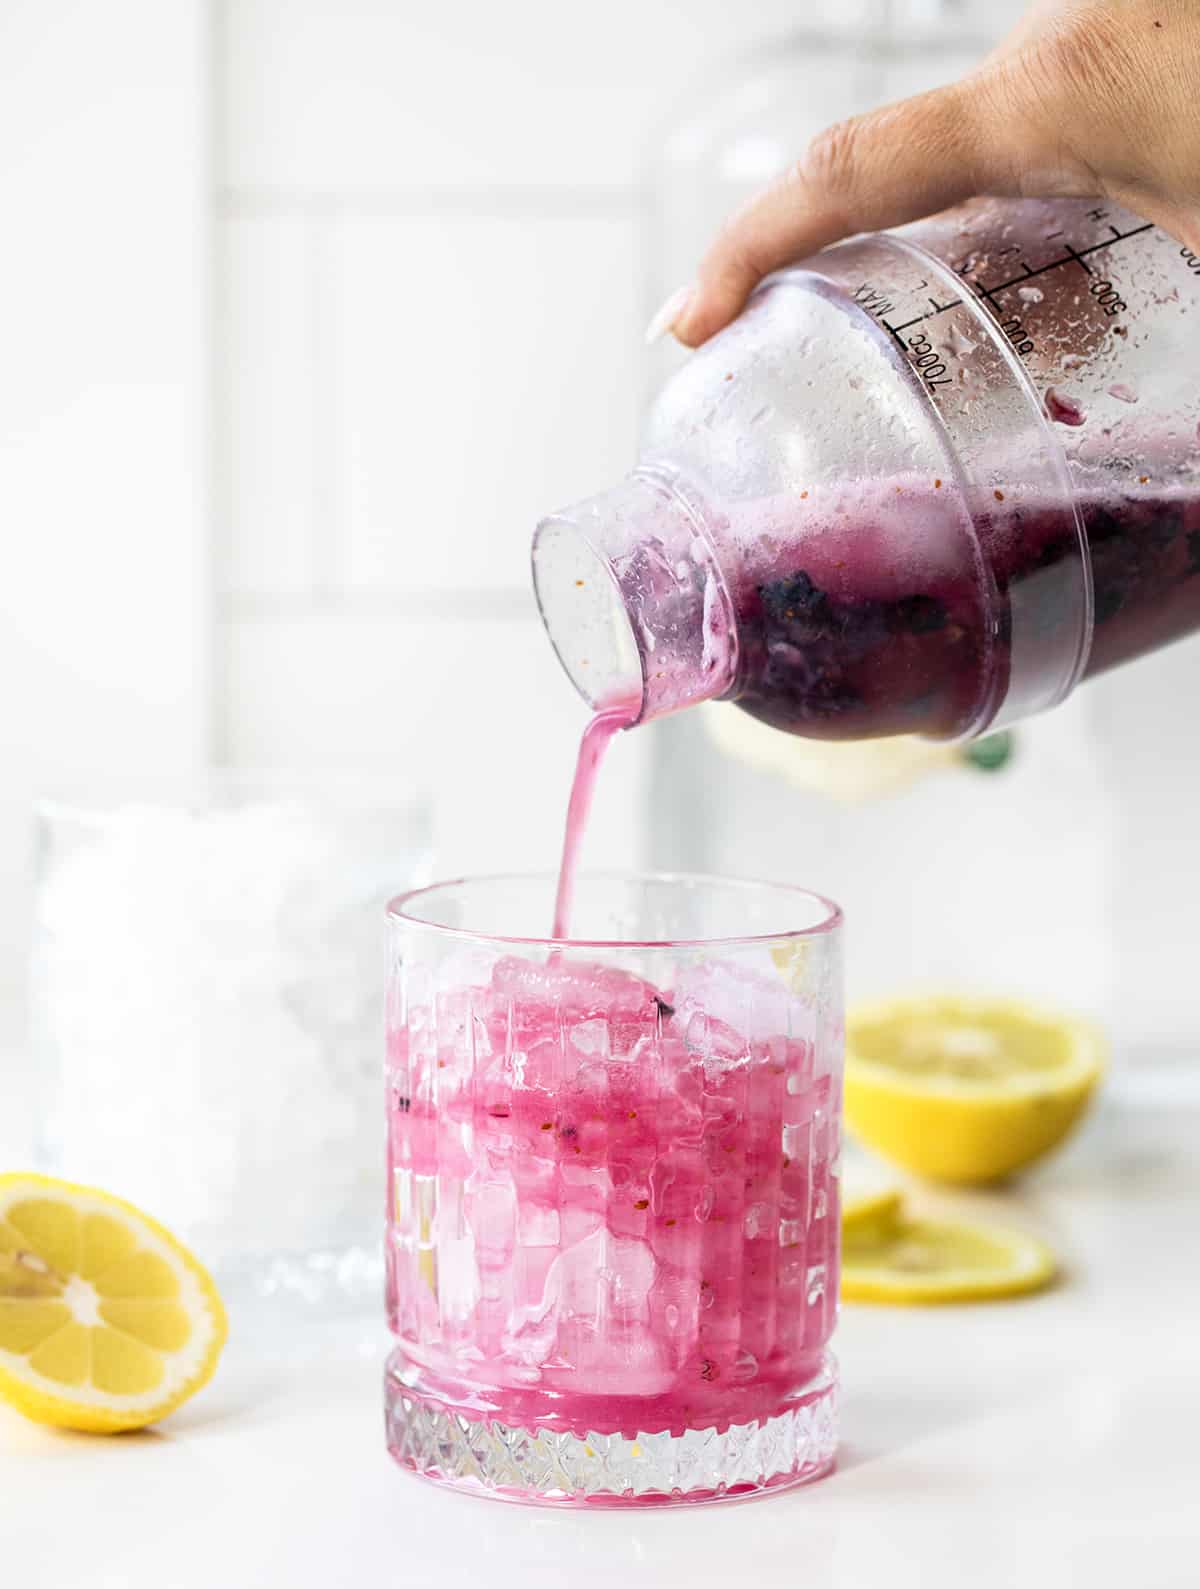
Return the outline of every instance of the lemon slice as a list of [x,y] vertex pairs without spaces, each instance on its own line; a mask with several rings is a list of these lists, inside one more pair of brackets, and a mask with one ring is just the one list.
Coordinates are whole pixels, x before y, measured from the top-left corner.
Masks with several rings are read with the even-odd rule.
[[0,1395],[34,1421],[87,1431],[112,1432],[140,1427],[165,1417],[211,1377],[228,1331],[223,1305],[208,1273],[164,1228],[126,1202],[101,1191],[34,1174],[0,1174]]
[[948,996],[888,1002],[858,1009],[848,1018],[845,1099],[847,1125],[864,1144],[920,1175],[949,1183],[980,1184],[999,1179],[1036,1160],[1060,1142],[1081,1117],[1104,1070],[1105,1043],[1089,1024],[1026,1004],[996,1000]]
[[844,1240],[858,1238],[883,1239],[899,1225],[903,1197],[898,1191],[889,1190],[847,1198],[842,1205],[841,1224]]
[[907,1304],[933,1304],[1012,1297],[1041,1289],[1053,1279],[1057,1268],[1052,1253],[1039,1241],[1018,1231],[918,1219],[897,1219],[891,1231],[844,1232],[841,1291],[844,1300]]

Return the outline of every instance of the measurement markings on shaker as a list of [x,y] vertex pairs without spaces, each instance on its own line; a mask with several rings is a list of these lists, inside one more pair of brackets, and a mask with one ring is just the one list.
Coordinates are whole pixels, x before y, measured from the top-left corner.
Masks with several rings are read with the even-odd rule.
[[[1112,236],[1081,249],[1063,243],[1065,253],[1036,268],[1019,259],[1021,273],[989,286],[967,272],[966,261],[956,271],[975,295],[985,303],[992,316],[1021,356],[1032,351],[1034,345],[1019,317],[1005,316],[996,297],[1015,286],[1025,286],[1031,279],[1075,263],[1092,279],[1091,292],[1111,318],[1127,306],[1108,281],[1098,279],[1085,258],[1153,229],[1152,223],[1144,223],[1123,233],[1110,225]],[[875,313],[881,325],[890,333],[929,388],[952,383],[927,335],[906,338],[903,333],[958,306],[965,300],[957,298],[943,304],[930,295],[930,308],[896,326],[888,318],[894,305],[866,283],[854,294],[869,312]],[[1105,218],[1107,212],[1095,211],[1089,213],[1097,223]],[[1015,247],[999,251],[997,258],[1016,251]],[[1061,231],[1048,236],[1047,241],[1062,235]]]

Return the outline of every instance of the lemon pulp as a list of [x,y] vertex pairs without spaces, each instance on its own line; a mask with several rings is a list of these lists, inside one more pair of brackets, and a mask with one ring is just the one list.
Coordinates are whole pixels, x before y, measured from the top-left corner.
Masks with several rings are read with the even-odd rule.
[[224,1310],[211,1277],[187,1249],[157,1223],[131,1205],[100,1190],[32,1174],[0,1174],[0,1395],[35,1421],[100,1432],[140,1427],[166,1415],[205,1383],[214,1370],[228,1331]]
[[943,996],[885,1002],[853,1011],[848,1021],[845,1101],[847,1125],[861,1141],[899,1164],[931,1179],[961,1184],[980,1184],[1003,1177],[1041,1157],[1064,1138],[1081,1117],[1103,1072],[1106,1047],[1092,1026],[1064,1015],[1011,1001]]

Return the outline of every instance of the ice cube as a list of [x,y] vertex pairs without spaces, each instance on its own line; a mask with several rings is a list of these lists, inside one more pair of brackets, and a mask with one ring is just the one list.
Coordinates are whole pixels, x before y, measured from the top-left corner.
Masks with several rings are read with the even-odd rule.
[[516,1204],[515,1190],[511,1180],[483,1180],[473,1176],[465,1197],[465,1215],[473,1233],[481,1267],[507,1263],[513,1251]]
[[561,1237],[560,1218],[557,1208],[522,1199],[518,1216],[518,1241],[524,1247],[557,1247]]
[[580,1244],[597,1234],[604,1226],[604,1207],[578,1203],[565,1202],[560,1211],[561,1239],[565,1247]]
[[615,1235],[604,1226],[585,1238],[564,1249],[553,1264],[547,1283],[547,1294],[553,1294],[560,1313],[592,1322],[598,1327],[611,1316],[643,1317],[656,1271],[656,1261],[647,1243],[631,1237]]
[[572,1026],[569,1030],[569,1040],[572,1046],[582,1054],[606,1057],[609,1050],[609,1027],[605,1020],[598,1018],[592,1018]]
[[624,1395],[631,1396],[653,1396],[670,1392],[677,1376],[669,1363],[663,1344],[646,1331],[604,1333],[594,1334],[585,1329],[560,1333],[560,1347],[572,1362],[570,1389],[580,1393],[611,1394],[614,1384],[619,1384]]
[[560,955],[547,961],[510,956],[498,960],[492,971],[493,993],[522,1007],[522,1015],[531,1012],[561,1012],[577,1019],[655,1014],[656,990],[652,985],[629,972],[589,962],[570,961]]
[[613,1235],[611,1231],[606,1233],[601,1245],[601,1283],[607,1287],[612,1312],[643,1316],[647,1299],[655,1278],[656,1262],[648,1243],[635,1238]]
[[699,964],[686,966],[680,971],[674,996],[677,1021],[691,1041],[691,1023],[696,1016],[705,1016],[716,1051],[724,1057],[737,1057],[745,1053],[748,1043],[764,1043],[773,1038],[791,1035],[806,1019],[804,1002],[778,978],[720,960],[707,960]]

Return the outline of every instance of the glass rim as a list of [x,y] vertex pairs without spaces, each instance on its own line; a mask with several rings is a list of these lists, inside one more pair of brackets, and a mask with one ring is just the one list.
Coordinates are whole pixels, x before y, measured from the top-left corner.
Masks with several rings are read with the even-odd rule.
[[74,780],[47,780],[34,790],[28,803],[35,817],[52,822],[102,823],[133,808],[199,814],[241,803],[247,805],[297,800],[342,808],[353,813],[369,810],[412,812],[416,808],[428,815],[433,803],[429,789],[406,774],[347,761],[326,767],[213,765],[174,773],[107,772]]
[[825,915],[811,926],[772,932],[655,939],[555,937],[551,935],[504,934],[465,927],[450,927],[412,913],[411,905],[422,898],[452,888],[472,885],[546,882],[551,902],[557,873],[543,871],[485,874],[445,879],[408,890],[390,900],[385,910],[389,919],[460,941],[489,942],[535,947],[571,947],[593,949],[703,949],[787,942],[831,936],[845,923],[841,907],[830,898],[804,886],[766,880],[679,871],[609,871],[580,873],[577,882],[657,883],[719,886],[743,890],[761,890],[802,897],[823,907]]

